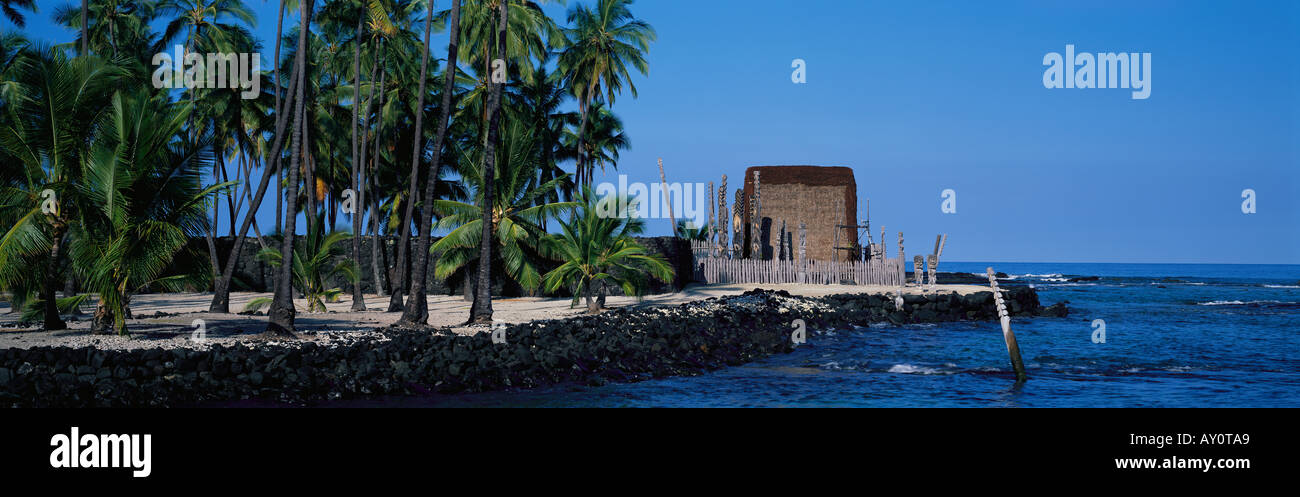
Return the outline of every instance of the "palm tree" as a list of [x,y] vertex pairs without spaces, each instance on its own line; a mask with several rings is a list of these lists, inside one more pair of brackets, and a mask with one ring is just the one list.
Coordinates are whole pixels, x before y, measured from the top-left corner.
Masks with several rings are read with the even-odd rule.
[[[577,126],[577,113],[559,110],[569,96],[560,79],[546,69],[546,63],[549,58],[549,53],[532,72],[531,76],[524,77],[515,104],[506,108],[512,112],[512,119],[518,119],[531,124],[537,145],[538,174],[535,183],[541,184],[566,175],[558,164],[565,154],[562,141],[567,125]],[[564,181],[558,185],[555,191],[548,192],[537,201],[544,203],[555,202],[573,197],[573,183],[570,177],[565,177]],[[546,219],[541,225],[546,228]]]
[[[151,47],[153,34],[149,25],[156,17],[155,2],[147,0],[101,0],[92,5],[83,4],[81,11],[71,5],[65,5],[56,9],[53,15],[55,22],[67,27],[79,29],[80,37],[87,37],[87,40],[76,40],[97,54],[109,59],[115,59],[124,52],[145,63],[150,62],[143,57],[152,55],[155,47]],[[83,26],[83,18],[87,24]]]
[[[490,324],[492,320],[491,291],[491,280],[492,240],[493,222],[492,211],[496,201],[493,181],[487,180],[495,177],[496,152],[500,131],[501,95],[505,82],[497,83],[489,79],[492,90],[488,106],[489,121],[487,131],[487,139],[484,145],[482,176],[482,190],[480,206],[482,223],[479,256],[478,274],[474,300],[471,306],[469,322],[477,324]],[[497,54],[508,54],[507,42],[508,12],[508,1],[502,0],[499,8],[500,20],[497,26]]]
[[[444,83],[438,123],[433,146],[431,162],[433,173],[429,174],[425,190],[419,241],[416,249],[410,296],[406,303],[401,321],[409,325],[427,325],[428,307],[425,286],[438,175],[442,159],[442,152],[452,111],[455,82],[460,26],[460,0],[453,0],[450,15],[450,32],[448,46],[448,60],[444,70]],[[428,55],[429,28],[433,15],[433,4],[430,0],[426,23],[426,27],[420,84],[420,103],[417,107],[417,129],[415,135],[418,143],[422,135],[418,114],[423,114],[424,73]],[[420,162],[420,150],[418,144],[412,158],[413,166]],[[411,179],[414,186],[416,175],[414,171]]]
[[[190,52],[232,52],[248,34],[238,23],[251,26],[256,22],[254,15],[241,0],[161,0],[157,7],[158,14],[164,16],[174,16],[167,24],[159,43],[159,48],[185,34],[185,51]],[[215,278],[219,277],[220,265],[216,251],[215,232],[209,231],[207,238],[209,257]],[[188,101],[197,104],[199,94],[204,93],[195,88],[186,89]],[[191,140],[197,136],[199,128],[192,120],[186,127]],[[219,220],[214,211],[211,227],[215,228]],[[214,169],[214,178],[219,176]]]
[[[254,164],[261,164],[265,139],[263,135],[274,127],[272,111],[272,95],[265,91],[251,98],[245,98],[244,90],[237,88],[220,87],[207,90],[199,99],[195,111],[199,114],[198,123],[202,129],[210,129],[214,137],[216,160],[213,166],[214,181],[229,181],[231,176],[228,170],[229,163],[233,161],[235,166],[235,182],[244,177],[245,187],[241,189],[238,185],[227,190],[226,201],[229,217],[229,230],[232,237],[236,235],[237,216],[246,198],[251,200],[249,179]],[[251,35],[232,37],[238,51],[256,53],[261,46]],[[254,219],[254,229],[260,240],[261,232]],[[214,206],[213,216],[215,220],[220,211]],[[217,274],[221,273],[221,267],[213,267]],[[271,84],[262,84],[260,88],[270,88]],[[265,78],[260,73],[253,77]]]
[[[530,294],[539,289],[541,283],[539,269],[545,256],[542,242],[546,235],[541,221],[579,206],[573,202],[542,203],[541,199],[556,189],[557,185],[567,180],[567,174],[540,185],[535,183],[536,160],[534,135],[526,122],[514,121],[507,127],[501,148],[501,163],[493,180],[495,196],[491,210],[492,242],[498,250],[491,263],[504,269],[505,274]],[[474,204],[445,199],[433,201],[434,209],[444,215],[436,227],[451,231],[432,245],[431,251],[441,254],[436,265],[435,277],[445,280],[455,273],[480,261],[478,249],[482,239],[483,168],[479,167],[485,151],[477,150],[461,156],[461,170],[465,180],[478,186]]]
[[81,210],[89,205],[77,188],[83,175],[82,160],[93,135],[93,123],[99,122],[121,73],[116,68],[95,57],[69,58],[58,49],[42,49],[13,69],[15,80],[13,91],[20,97],[5,101],[5,125],[0,130],[0,141],[6,154],[6,168],[21,169],[21,179],[4,186],[0,210],[0,226],[10,226],[0,237],[0,286],[12,289],[21,287],[39,294],[45,306],[44,325],[47,330],[65,329],[66,325],[59,317],[55,292],[64,280],[61,270],[66,254],[65,239]]
[[674,271],[662,257],[650,254],[631,237],[644,231],[644,220],[628,216],[636,201],[625,197],[620,204],[628,206],[624,211],[618,212],[619,199],[613,195],[597,199],[589,188],[584,187],[580,199],[582,206],[571,214],[567,222],[560,221],[562,232],[547,239],[548,248],[562,258],[563,263],[546,274],[543,279],[547,291],[554,292],[566,287],[573,292],[573,306],[583,297],[586,301],[588,313],[596,313],[602,310],[608,285],[620,287],[625,295],[642,295],[647,287],[648,276],[668,283],[674,276]]
[[203,170],[213,157],[208,143],[192,144],[180,138],[190,108],[169,102],[163,97],[151,97],[148,89],[141,88],[129,94],[116,93],[103,129],[97,137],[93,149],[84,159],[84,177],[79,187],[88,207],[79,210],[70,252],[81,281],[100,298],[92,326],[92,333],[113,331],[125,335],[130,293],[152,286],[176,292],[188,284],[206,281],[207,268],[195,267],[172,274],[164,274],[172,258],[185,247],[190,236],[199,234],[206,225],[206,206],[219,191],[234,182],[202,187]]
[[275,336],[294,336],[294,327],[295,311],[292,300],[292,287],[293,247],[296,223],[298,186],[298,166],[308,152],[303,140],[303,134],[308,125],[306,117],[305,104],[307,39],[313,13],[314,0],[300,0],[300,15],[301,23],[299,30],[297,56],[293,66],[299,83],[296,90],[294,114],[297,120],[292,132],[291,155],[286,196],[287,202],[286,216],[281,249],[281,257],[283,265],[275,281],[273,301],[269,313],[267,334]]
[[255,14],[241,0],[162,0],[158,6],[158,14],[176,16],[166,25],[161,42],[166,43],[177,38],[182,31],[186,32],[186,50],[191,51],[218,51],[229,46],[234,41],[231,37],[237,34],[236,28],[241,23],[246,26],[254,26],[256,22]]
[[625,83],[635,99],[637,92],[629,73],[629,66],[644,76],[649,72],[645,55],[651,42],[656,39],[655,31],[648,23],[634,18],[629,8],[635,0],[598,0],[595,9],[580,4],[569,11],[567,21],[575,25],[565,30],[569,48],[562,52],[558,61],[558,68],[579,101],[580,121],[576,146],[578,179],[580,184],[587,185],[591,183],[592,165],[586,160],[583,143],[592,105],[596,98],[603,97],[605,104],[612,105]]
[[[275,98],[275,116],[283,115],[280,79],[280,59],[283,40],[283,22],[286,9],[298,9],[297,0],[279,0],[279,5],[277,9],[277,25],[275,39],[275,47],[272,62],[274,66],[272,73]],[[282,196],[277,188],[275,231],[280,232],[282,227],[283,213]],[[276,181],[277,185],[283,184],[283,169],[277,166]]]
[[580,156],[584,157],[589,173],[598,166],[603,173],[607,164],[616,169],[621,150],[631,149],[630,137],[624,132],[622,120],[602,104],[598,102],[591,105],[589,111],[590,119],[584,136],[579,137],[575,129],[565,128],[560,140],[563,145],[560,159],[576,159]]
[[0,0],[0,9],[3,13],[4,17],[14,24],[18,28],[25,28],[25,16],[16,8],[21,8],[29,10],[36,14],[37,9],[33,0]]
[[[323,312],[327,310],[325,303],[337,301],[342,292],[338,287],[330,287],[330,281],[340,279],[354,283],[358,278],[358,266],[351,260],[335,261],[346,253],[341,244],[352,236],[347,232],[337,231],[325,234],[323,218],[308,225],[308,231],[301,243],[294,248],[296,252],[292,264],[293,285],[302,294],[308,305],[308,312]],[[258,253],[257,258],[275,267],[281,267],[283,263],[282,255],[276,248],[267,248]],[[244,312],[255,312],[273,301],[269,298],[259,298],[251,301],[245,306]]]
[[[273,176],[269,170],[263,172],[258,187],[252,197],[249,209],[237,232],[233,246],[227,259],[228,263],[213,284],[213,298],[208,312],[221,313],[229,313],[229,292],[233,278],[234,262],[238,260],[249,228],[253,222]],[[283,99],[280,98],[281,88],[279,84],[280,61],[278,55],[280,45],[277,35],[277,56],[273,62],[274,66],[272,73],[276,78],[274,88],[276,95],[276,104],[273,112],[275,125],[272,144],[265,156],[266,162],[275,166],[277,178],[282,174],[281,157],[285,143],[285,130],[293,115],[297,115],[286,111],[295,103],[302,74],[298,71],[293,71]],[[276,231],[282,231],[279,220],[282,206],[277,192],[277,222]],[[284,5],[298,2],[298,0],[282,0],[280,12],[282,22]],[[296,69],[301,64],[294,64]],[[277,179],[277,184],[284,184]]]
[[709,236],[712,230],[707,222],[702,226],[696,226],[693,221],[684,219],[678,221],[676,227],[676,236],[683,239],[692,241],[705,242],[709,241]]
[[[413,149],[410,170],[409,191],[401,233],[398,267],[402,274],[406,274],[406,248],[409,243],[410,229],[409,225],[414,216],[415,199],[419,198],[419,179],[424,147],[423,132],[424,99],[428,73],[429,45],[434,14],[432,7],[432,0],[429,0],[426,8],[424,37],[420,52],[421,62],[418,84],[417,105],[415,109],[415,131],[412,136],[412,145]],[[403,309],[402,321],[409,324],[423,322],[427,315],[427,309]],[[392,312],[401,309],[401,291],[399,287],[394,290],[388,311]],[[423,281],[418,283],[413,279],[410,284],[413,292],[419,284],[423,301]],[[430,189],[435,188],[436,174],[429,177]],[[428,238],[428,231],[422,224],[421,240]],[[423,263],[427,258],[418,256],[419,261]],[[420,269],[421,276],[425,271]],[[425,212],[429,211],[426,205]]]
[[[362,165],[363,149],[359,148],[359,125],[361,102],[362,47],[365,34],[365,21],[369,12],[366,0],[350,0],[337,2],[327,3],[322,10],[322,24],[336,24],[340,29],[353,24],[350,41],[353,45],[353,53],[351,59],[352,80],[350,136],[350,145],[351,151],[348,175],[351,190],[354,194],[355,208],[352,214],[351,252],[353,264],[360,270],[360,244],[364,229],[365,193],[360,184],[359,176],[363,174]],[[353,283],[351,311],[365,311],[366,307],[360,277]],[[376,288],[380,282],[376,281]]]
[[[460,58],[465,61],[477,77],[473,87],[462,99],[463,108],[459,113],[477,118],[480,129],[478,136],[482,139],[486,139],[489,117],[489,101],[494,88],[490,80],[494,72],[493,59],[500,59],[517,68],[522,76],[530,77],[534,68],[530,61],[534,58],[541,60],[549,54],[548,49],[564,42],[563,33],[551,18],[545,15],[538,2],[523,0],[469,0],[464,7],[463,20],[460,27]],[[503,6],[509,9],[506,48],[501,56],[497,51],[498,13]]]
[[[19,85],[15,80],[15,73],[20,61],[24,60],[30,42],[21,34],[16,32],[5,32],[0,34],[0,106],[6,101],[11,101],[17,93]],[[5,116],[0,115],[0,120]],[[0,108],[1,113],[4,108]]]
[[[401,77],[406,63],[412,61],[418,51],[421,62],[419,73],[419,109],[411,109],[419,128],[419,133],[412,134],[413,148],[421,147],[423,142],[423,131],[422,127],[424,90],[428,75],[427,58],[428,48],[427,35],[417,49],[405,43],[406,24],[421,9],[426,11],[426,32],[431,31],[433,18],[432,9],[425,9],[426,5],[415,2],[398,4],[381,10],[393,16],[389,22],[402,29],[394,28],[396,35],[384,35],[385,56],[391,51],[398,55],[397,76]],[[392,289],[387,312],[395,312],[403,309],[403,296],[409,274],[407,258],[415,205],[418,196],[419,161],[415,159],[410,166],[411,174],[405,177],[408,182],[404,188],[398,188],[392,204],[392,213],[396,216],[398,207],[404,207],[396,225],[399,239]],[[404,112],[393,112],[396,107],[405,107],[409,99],[391,98],[383,96],[389,102],[387,107],[381,106],[381,116],[399,120]],[[399,94],[404,90],[403,85],[399,85],[393,94]],[[406,192],[403,198],[407,203],[400,206],[402,192]],[[376,131],[376,148],[381,145]],[[381,81],[387,75],[381,73]]]

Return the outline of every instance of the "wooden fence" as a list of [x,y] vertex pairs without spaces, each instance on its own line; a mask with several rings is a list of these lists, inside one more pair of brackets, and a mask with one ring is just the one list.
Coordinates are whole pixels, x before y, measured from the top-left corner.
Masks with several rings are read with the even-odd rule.
[[736,259],[713,257],[697,257],[694,261],[694,281],[710,284],[747,283],[791,283],[901,286],[904,272],[901,258],[876,259],[869,261],[838,262],[820,261],[806,261],[802,264],[792,260],[772,260]]

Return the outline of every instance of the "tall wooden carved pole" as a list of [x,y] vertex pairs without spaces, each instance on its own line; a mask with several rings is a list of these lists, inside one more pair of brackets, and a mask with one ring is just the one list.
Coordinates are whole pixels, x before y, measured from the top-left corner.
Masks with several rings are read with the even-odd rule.
[[735,200],[733,204],[733,214],[732,225],[733,229],[732,246],[733,258],[738,259],[743,258],[744,234],[745,227],[743,218],[746,202],[744,190],[737,188],[735,195]]
[[1010,327],[1010,320],[993,269],[989,266],[986,270],[994,296],[996,306],[1004,336],[1004,340],[1017,378],[1017,383],[1025,381],[1027,377],[1016,338]]
[[898,264],[897,269],[899,278],[900,290],[900,294],[902,287],[906,284],[905,275],[905,260],[904,237],[902,232],[898,232]]
[[807,227],[806,223],[800,222],[799,227],[799,247],[798,251],[799,271],[799,283],[807,283],[806,264],[806,236]]
[[751,239],[750,243],[751,249],[750,256],[755,259],[762,260],[763,256],[761,244],[761,215],[760,172],[754,171],[753,197],[751,219]]
[[919,286],[923,285],[924,270],[923,269],[924,259],[922,255],[915,255],[913,260],[914,266],[914,283]]
[[776,256],[776,260],[787,260],[790,254],[786,249],[786,225],[783,217],[780,221],[780,227],[778,243],[779,248],[777,249]]
[[708,183],[706,200],[708,204],[708,209],[709,215],[707,227],[698,227],[703,233],[705,237],[704,243],[708,246],[708,252],[711,257],[713,250],[713,238],[714,231],[712,227],[716,225],[714,206],[712,201],[714,190],[714,185],[712,181]]
[[933,254],[928,256],[928,277],[927,284],[932,292],[935,288],[937,282],[936,278],[937,274],[938,256]]
[[726,195],[727,183],[727,176],[723,173],[718,191],[717,206],[718,204],[718,225],[714,227],[716,243],[716,256],[723,257],[727,251],[729,234],[728,223],[725,218],[727,211]]
[[661,178],[661,183],[663,190],[664,203],[666,203],[674,236],[676,236],[677,230],[677,224],[673,210],[672,203],[668,188],[664,171],[662,158],[658,158],[658,165]]

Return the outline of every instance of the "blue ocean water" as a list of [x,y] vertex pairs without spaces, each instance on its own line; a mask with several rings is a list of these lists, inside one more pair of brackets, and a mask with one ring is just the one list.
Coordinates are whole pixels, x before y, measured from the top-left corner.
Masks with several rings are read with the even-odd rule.
[[[981,273],[990,266],[1011,276],[1002,283],[1034,285],[1044,305],[1068,300],[1069,318],[1015,318],[1012,323],[1028,370],[1029,381],[1016,386],[997,323],[956,323],[896,326],[883,324],[811,332],[808,343],[793,352],[702,375],[594,387],[567,385],[531,390],[348,402],[344,405],[601,407],[644,406],[689,407],[1013,407],[1300,407],[1300,265],[1082,264],[1060,263],[944,263],[942,270]],[[1093,320],[1104,320],[1106,343],[1093,343]],[[1068,281],[1076,276],[1099,276],[1097,281]]]

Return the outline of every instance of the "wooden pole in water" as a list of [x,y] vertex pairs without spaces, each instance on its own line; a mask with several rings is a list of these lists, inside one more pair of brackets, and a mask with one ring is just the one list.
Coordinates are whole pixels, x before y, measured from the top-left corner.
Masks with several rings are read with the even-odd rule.
[[1005,341],[1012,364],[1017,377],[1017,382],[1021,382],[1026,381],[1027,377],[1015,335],[1010,326],[1010,318],[1007,312],[993,269],[988,266],[987,273],[992,288],[999,317]]

